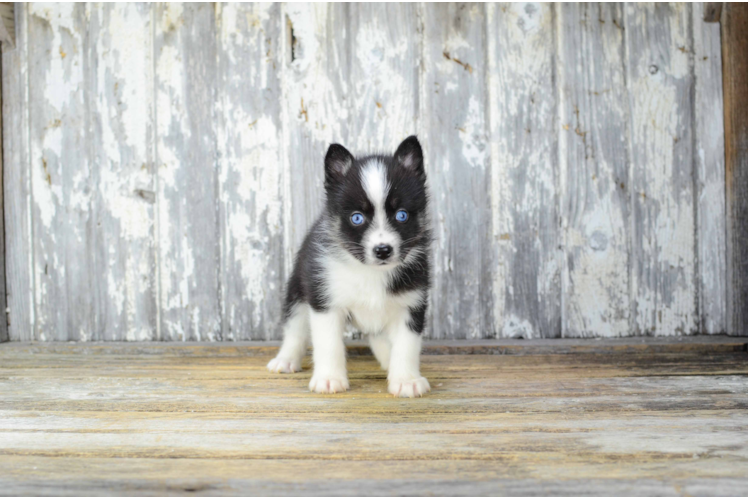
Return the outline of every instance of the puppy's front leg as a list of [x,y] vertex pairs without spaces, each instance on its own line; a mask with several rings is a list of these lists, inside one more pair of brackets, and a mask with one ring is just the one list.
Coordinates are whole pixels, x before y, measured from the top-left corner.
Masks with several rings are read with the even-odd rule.
[[309,387],[311,391],[319,393],[334,393],[346,391],[349,387],[346,367],[345,348],[343,337],[345,322],[345,315],[342,311],[331,309],[325,312],[310,311],[310,322],[313,352],[314,372]]
[[420,397],[431,389],[426,378],[422,377],[420,373],[420,364],[421,338],[420,334],[412,331],[407,322],[403,320],[395,324],[389,333],[392,344],[388,375],[388,391],[397,397]]

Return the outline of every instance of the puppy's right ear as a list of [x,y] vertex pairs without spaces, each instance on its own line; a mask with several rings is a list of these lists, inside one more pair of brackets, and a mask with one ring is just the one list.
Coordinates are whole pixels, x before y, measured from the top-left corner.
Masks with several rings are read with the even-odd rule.
[[328,150],[325,159],[325,185],[326,189],[333,185],[337,184],[347,173],[353,164],[354,158],[346,148],[339,144],[332,144]]

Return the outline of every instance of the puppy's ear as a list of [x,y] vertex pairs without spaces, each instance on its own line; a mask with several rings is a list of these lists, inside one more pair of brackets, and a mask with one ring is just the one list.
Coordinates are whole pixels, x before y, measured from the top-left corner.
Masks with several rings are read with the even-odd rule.
[[327,188],[339,182],[347,173],[353,164],[354,158],[346,148],[339,144],[331,144],[328,150],[325,159],[325,187]]
[[395,162],[402,167],[413,171],[421,175],[425,174],[424,169],[423,154],[421,146],[416,136],[410,136],[401,143],[394,154]]

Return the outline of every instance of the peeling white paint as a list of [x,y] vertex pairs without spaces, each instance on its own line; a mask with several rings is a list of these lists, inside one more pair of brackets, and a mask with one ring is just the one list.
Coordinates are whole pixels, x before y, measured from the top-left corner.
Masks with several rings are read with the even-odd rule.
[[[342,72],[341,60],[346,57],[344,50],[348,43],[346,23],[342,17],[343,9],[337,4],[295,4],[283,4],[282,14],[284,19],[288,19],[287,29],[293,29],[295,43],[292,48],[287,45],[290,41],[284,38],[282,71],[283,91],[283,118],[286,136],[284,141],[289,169],[286,180],[290,190],[289,195],[292,200],[285,224],[289,229],[286,258],[289,273],[293,260],[293,252],[299,248],[306,232],[318,215],[323,197],[323,158],[328,145],[333,142],[347,143],[349,137],[347,124],[349,120],[348,91],[348,80]],[[339,44],[327,39],[328,32],[340,40]]]
[[401,4],[352,4],[351,9],[351,22],[352,56],[351,65],[352,101],[351,105],[355,112],[351,114],[352,125],[347,146],[353,151],[359,152],[378,151],[391,151],[404,138],[417,132],[416,120],[418,115],[416,70],[421,62],[416,35],[417,29],[416,6]]
[[514,338],[531,339],[537,337],[537,333],[531,323],[526,319],[522,319],[514,315],[507,315],[504,319],[501,331],[500,330],[501,337],[508,338]]
[[[621,336],[629,333],[628,220],[628,206],[625,187],[628,181],[627,158],[622,153],[626,147],[626,91],[624,75],[624,38],[620,27],[623,13],[618,5],[592,5],[571,4],[559,6],[556,17],[559,45],[564,48],[559,52],[559,154],[561,206],[560,216],[564,235],[564,260],[562,288],[564,336]],[[595,63],[605,59],[605,66]]]
[[721,333],[727,330],[726,291],[726,247],[725,208],[724,125],[723,116],[721,48],[719,23],[702,23],[704,3],[692,4],[692,21],[694,41],[694,103],[697,113],[695,122],[696,146],[698,153],[696,170],[697,220],[698,295],[699,299],[700,330],[706,333]]
[[[277,251],[283,247],[284,213],[282,150],[279,117],[281,94],[278,76],[280,52],[278,34],[286,23],[281,23],[280,6],[269,4],[234,4],[221,7],[220,18],[221,42],[219,68],[221,96],[217,103],[217,132],[219,156],[219,176],[221,223],[222,312],[229,320],[224,322],[223,335],[228,338],[249,339],[274,338],[280,331],[281,290],[272,286],[285,275],[281,267],[284,257]],[[242,31],[242,37],[234,36],[233,30]],[[262,96],[255,92],[255,88],[264,88]]]
[[[683,96],[694,82],[684,55],[693,49],[687,38],[689,6],[648,6],[626,4],[627,26],[637,26],[638,37],[627,36],[629,64],[628,74],[631,116],[631,128],[633,231],[642,237],[633,241],[632,299],[636,307],[634,330],[638,332],[655,332],[661,336],[693,333],[696,327],[695,306],[696,302],[695,275],[695,226],[693,204],[693,175],[690,168],[693,164],[690,138],[691,112]],[[666,26],[656,20],[654,8],[670,12]],[[665,45],[667,51],[652,51],[653,38]]]
[[[94,199],[98,217],[97,233],[104,247],[98,253],[102,271],[106,276],[102,292],[107,297],[96,340],[152,340],[157,330],[152,276],[155,263],[154,201],[156,195],[152,176],[153,86],[152,33],[150,11],[136,4],[113,5],[92,5],[87,12],[89,18],[99,30],[89,35],[98,41],[91,46],[91,70],[95,78],[95,88],[92,94],[92,150],[97,162],[97,195]],[[128,36],[119,36],[127,30]]]
[[543,28],[543,11],[540,7],[540,4],[536,2],[524,2],[520,3],[515,3],[511,4],[510,9],[511,14],[516,15],[516,26],[526,34],[531,33]]
[[[28,163],[14,162],[7,168],[26,168],[34,199],[23,214],[33,224],[26,236],[34,257],[24,260],[34,306],[24,314],[42,340],[155,339],[160,314],[163,340],[267,338],[276,335],[283,285],[299,243],[321,207],[324,151],[335,140],[356,152],[389,151],[403,138],[417,131],[424,145],[434,198],[435,244],[433,309],[436,336],[509,336],[669,334],[722,331],[724,324],[724,171],[720,107],[719,29],[699,22],[702,5],[638,5],[600,7],[603,14],[622,9],[622,19],[594,19],[604,36],[565,23],[568,6],[524,3],[453,6],[415,5],[232,4],[215,6],[27,4],[20,13],[34,37],[21,48],[30,54],[28,136],[20,147],[11,141],[7,157],[29,154]],[[574,34],[592,46],[593,60],[575,59],[564,53]],[[689,91],[696,102],[695,129],[691,131]]]
[[[106,84],[113,84],[107,78],[110,74],[115,81],[115,93],[122,101],[108,103],[113,115],[116,108],[120,108],[121,120],[125,137],[117,139],[110,127],[104,127],[104,143],[110,158],[116,158],[120,141],[127,141],[128,146],[132,148],[135,158],[147,158],[149,151],[147,142],[142,139],[145,125],[151,120],[147,114],[150,110],[146,104],[150,103],[153,78],[151,52],[150,26],[144,23],[144,16],[132,5],[109,10],[107,30],[114,46],[115,54],[110,64],[98,64],[99,99],[104,99],[107,91]],[[102,47],[97,44],[97,53],[99,60],[110,55],[102,53]],[[126,41],[117,40],[123,33],[127,33]]]
[[469,100],[465,123],[460,131],[460,139],[462,143],[462,155],[471,167],[483,170],[485,170],[487,149],[486,145],[485,128],[485,121],[482,115],[483,103],[479,102],[477,95],[471,95]]
[[528,336],[554,336],[560,317],[560,292],[557,233],[552,224],[540,232],[540,224],[556,220],[556,137],[558,133],[556,124],[555,93],[551,83],[554,70],[553,7],[548,4],[528,4],[488,5],[489,31],[496,34],[488,39],[489,62],[488,85],[490,91],[491,189],[493,239],[497,246],[495,257],[498,270],[493,281],[494,322],[500,335],[515,331],[506,325],[520,324],[515,317],[523,317],[531,325],[522,327]]

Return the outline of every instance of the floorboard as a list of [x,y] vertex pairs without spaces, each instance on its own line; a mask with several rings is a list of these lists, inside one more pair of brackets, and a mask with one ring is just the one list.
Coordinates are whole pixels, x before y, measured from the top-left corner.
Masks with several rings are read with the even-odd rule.
[[326,397],[307,392],[310,359],[301,374],[271,375],[263,367],[277,347],[267,344],[208,345],[190,344],[3,344],[0,349],[0,494],[13,495],[743,495],[748,489],[748,357],[745,338],[718,338],[707,340],[628,342],[485,342],[429,344],[422,369],[434,391],[418,400],[395,399],[386,393],[385,374],[359,343],[349,347],[350,392]]

